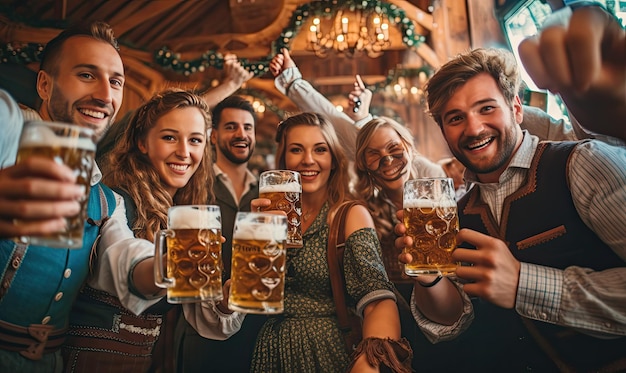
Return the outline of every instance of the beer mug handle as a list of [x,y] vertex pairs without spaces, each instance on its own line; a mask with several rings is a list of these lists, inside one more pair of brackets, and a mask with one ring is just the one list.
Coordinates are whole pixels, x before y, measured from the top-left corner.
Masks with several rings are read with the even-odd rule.
[[163,253],[167,248],[166,238],[174,235],[173,231],[169,230],[161,230],[156,233],[155,239],[155,252],[154,269],[155,283],[158,287],[165,288],[173,287],[175,284],[175,280],[171,278],[167,278],[165,275],[166,271],[165,266],[166,266],[166,262],[163,257]]

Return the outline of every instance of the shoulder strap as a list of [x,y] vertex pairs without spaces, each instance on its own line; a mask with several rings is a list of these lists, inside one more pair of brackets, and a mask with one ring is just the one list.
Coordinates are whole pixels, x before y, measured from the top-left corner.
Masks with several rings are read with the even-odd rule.
[[115,196],[113,191],[108,187],[102,183],[98,183],[92,187],[97,188],[100,207],[99,212],[99,216],[93,211],[89,211],[89,215],[87,222],[90,224],[98,227],[98,231],[97,236],[91,247],[89,262],[90,273],[93,273],[96,264],[97,256],[97,246],[100,240],[102,227],[108,221],[116,206]]
[[345,222],[348,210],[358,203],[354,201],[348,201],[341,204],[331,222],[329,226],[329,230],[327,248],[327,258],[333,296],[340,329],[343,331],[350,329],[350,325],[345,298],[345,281],[343,271],[343,264],[345,244]]

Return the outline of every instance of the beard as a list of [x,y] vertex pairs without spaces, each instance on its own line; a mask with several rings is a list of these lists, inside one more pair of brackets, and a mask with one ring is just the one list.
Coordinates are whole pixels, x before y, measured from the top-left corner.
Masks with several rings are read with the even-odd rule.
[[218,146],[221,154],[223,154],[225,158],[232,163],[238,165],[242,164],[247,163],[252,156],[255,146],[251,141],[248,145],[248,153],[245,157],[238,156],[232,153],[227,146],[223,146],[220,142]]
[[[476,174],[487,174],[496,171],[509,162],[515,150],[517,142],[517,134],[514,114],[512,113],[510,118],[512,125],[507,126],[504,132],[498,137],[491,141],[498,141],[498,150],[494,158],[490,160],[488,164],[481,165],[481,164],[472,162],[462,151],[452,151],[453,155],[472,172]],[[465,148],[465,144],[473,143],[485,137],[484,135],[480,137],[464,138],[463,141],[459,147],[459,149]]]
[[87,99],[77,101],[72,104],[71,105],[55,82],[48,104],[47,109],[51,120],[59,122],[63,122],[78,125],[92,129],[95,135],[95,141],[97,142],[104,136],[111,126],[115,118],[115,115],[109,116],[104,128],[88,124],[89,123],[81,123],[76,120],[75,116],[78,112],[77,107],[82,105],[101,108],[108,112],[113,112],[113,109],[106,104],[96,100]]

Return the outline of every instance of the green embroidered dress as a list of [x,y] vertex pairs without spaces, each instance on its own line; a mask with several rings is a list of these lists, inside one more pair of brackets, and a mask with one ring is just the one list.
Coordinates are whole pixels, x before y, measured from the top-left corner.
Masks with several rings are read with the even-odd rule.
[[[327,262],[327,240],[329,228],[326,221],[329,208],[327,202],[312,224],[304,234],[304,247],[299,249],[288,249],[284,310],[283,314],[270,317],[259,333],[253,357],[252,372],[286,372],[291,373],[302,372],[323,373],[345,372],[350,360],[344,348],[344,342],[337,324]],[[375,230],[371,228],[363,228],[347,237],[344,263],[348,305],[354,307],[361,312],[366,305],[373,300],[390,298],[394,300],[393,286],[388,279],[380,255],[380,246]]]

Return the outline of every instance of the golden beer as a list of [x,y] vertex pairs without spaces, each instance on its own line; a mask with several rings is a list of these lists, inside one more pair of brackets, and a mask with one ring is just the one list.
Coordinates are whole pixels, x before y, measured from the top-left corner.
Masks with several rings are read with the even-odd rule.
[[30,157],[35,156],[51,159],[58,163],[64,164],[74,171],[77,178],[76,184],[84,186],[85,196],[79,200],[81,208],[77,215],[66,218],[66,229],[62,232],[44,236],[21,237],[20,240],[35,245],[63,248],[78,248],[82,247],[84,224],[87,218],[88,197],[91,185],[91,176],[93,168],[96,147],[93,141],[93,131],[87,128],[59,123],[35,121],[26,123],[24,129],[17,154],[16,163],[19,163]]
[[[155,282],[157,286],[167,288],[167,298],[169,303],[184,303],[223,299],[222,284],[221,219],[219,206],[207,205],[181,205],[172,207],[168,210],[168,223],[169,229],[159,231],[155,237]],[[164,260],[166,264],[166,275],[163,274]],[[167,258],[162,258],[166,246]]]
[[167,277],[174,280],[173,286],[168,288],[168,299],[172,302],[186,302],[215,299],[217,294],[222,294],[221,229],[172,229],[172,235],[167,237]]
[[[405,265],[405,273],[412,276],[435,274],[450,275],[456,272],[457,263],[452,261],[451,255],[456,246],[456,237],[459,227],[456,200],[449,194],[455,189],[443,178],[437,178],[435,184],[423,189],[415,194],[406,188],[415,188],[415,182],[420,179],[408,181],[405,187],[405,194],[403,206],[403,222],[406,228],[406,234],[413,239],[413,246],[405,248],[405,253],[411,254],[412,262]],[[438,192],[426,192],[434,187]],[[444,187],[436,185],[444,183]]]
[[272,170],[261,173],[259,181],[259,197],[269,199],[272,204],[264,210],[277,210],[284,211],[287,215],[288,232],[287,235],[287,247],[302,247],[303,243],[302,239],[301,218],[302,211],[301,200],[302,187],[300,181],[300,174],[294,171],[284,170]]
[[[260,223],[240,220],[236,221],[235,231],[233,235],[231,285],[229,297],[229,308],[246,313],[274,314],[283,312],[283,306],[285,279],[286,253],[284,242],[286,237],[286,222],[284,216],[265,214],[246,213],[251,220],[260,216],[264,221]],[[238,213],[238,220],[240,215],[245,213]]]

